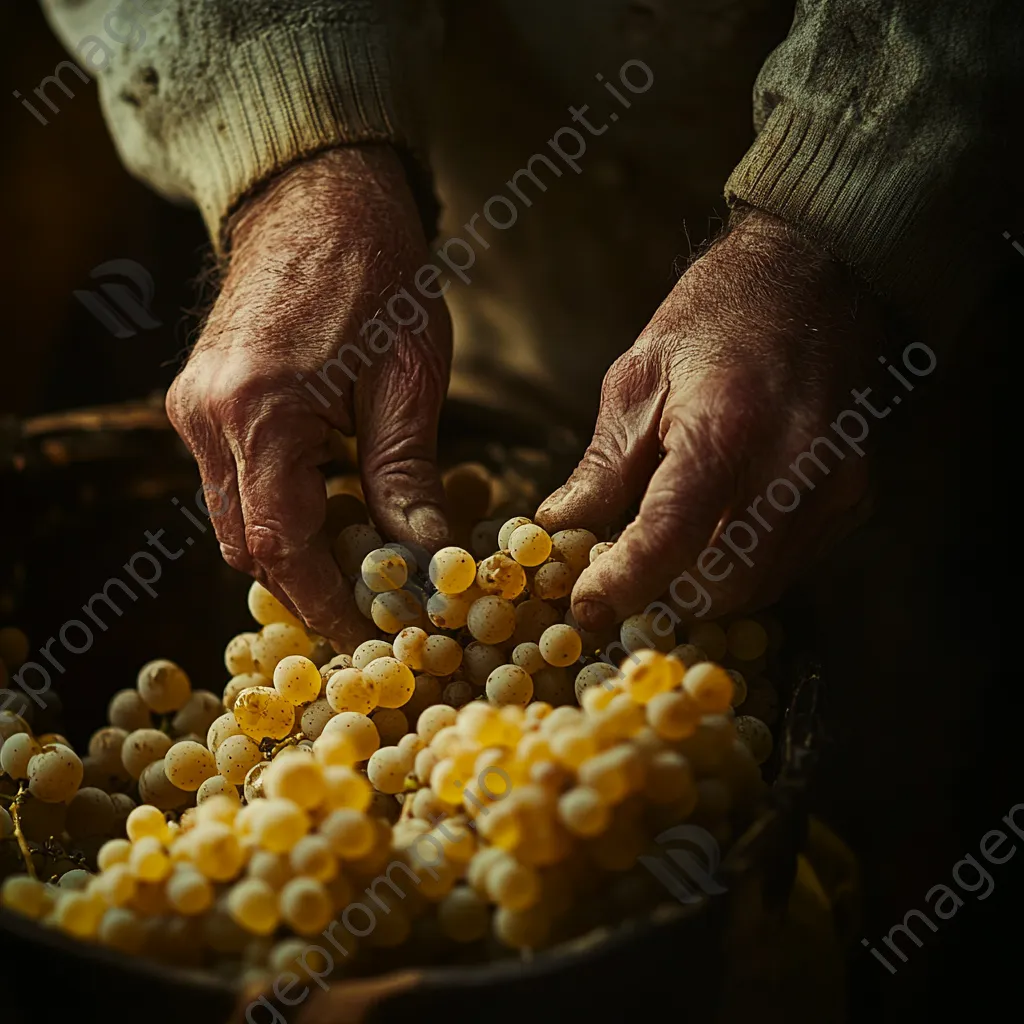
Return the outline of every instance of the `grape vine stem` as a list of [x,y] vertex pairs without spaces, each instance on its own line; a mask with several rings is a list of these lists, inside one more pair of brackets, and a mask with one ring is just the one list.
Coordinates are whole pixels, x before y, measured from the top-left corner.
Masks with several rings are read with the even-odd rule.
[[27,872],[34,880],[37,876],[31,854],[21,826],[20,815],[20,808],[28,792],[24,784],[20,784],[18,792],[9,807],[14,830],[15,837],[18,843]]
[[287,737],[283,740],[276,744],[272,743],[267,745],[270,747],[269,752],[271,760],[287,747],[297,745],[298,742],[305,739],[304,735],[301,731]]

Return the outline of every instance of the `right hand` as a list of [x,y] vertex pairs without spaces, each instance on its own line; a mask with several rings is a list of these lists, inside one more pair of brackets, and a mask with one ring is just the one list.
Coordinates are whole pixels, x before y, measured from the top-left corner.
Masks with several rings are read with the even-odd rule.
[[[331,427],[358,438],[363,486],[372,519],[386,539],[420,544],[432,551],[446,542],[448,531],[436,458],[437,422],[451,367],[451,326],[444,299],[426,299],[413,286],[413,274],[428,260],[426,239],[398,157],[386,146],[333,149],[286,170],[243,206],[232,225],[230,263],[223,286],[200,338],[166,396],[169,419],[197,459],[223,556],[230,565],[252,575],[302,616],[311,629],[346,646],[375,635],[371,624],[360,615],[325,534],[326,493],[323,473]],[[378,313],[390,336],[377,326],[361,331]],[[350,344],[366,355],[363,360],[349,347],[338,366],[339,349]],[[402,287],[410,298],[395,299],[387,312],[388,301]]]

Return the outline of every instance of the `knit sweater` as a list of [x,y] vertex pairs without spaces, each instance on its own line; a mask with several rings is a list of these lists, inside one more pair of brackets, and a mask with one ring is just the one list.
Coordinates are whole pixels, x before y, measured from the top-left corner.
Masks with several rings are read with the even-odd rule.
[[[1007,0],[799,0],[790,32],[765,63],[754,88],[754,142],[725,184],[726,199],[752,204],[792,222],[878,288],[922,309],[954,286],[966,311],[990,271],[990,259],[978,256],[977,245],[989,250],[1009,169],[999,155],[1010,132],[1005,114],[1020,97],[1024,75],[1024,3]],[[429,0],[109,0],[43,0],[49,19],[82,68],[99,79],[101,99],[114,140],[128,169],[166,195],[196,203],[217,247],[223,243],[226,218],[246,195],[284,167],[327,147],[375,141],[393,143],[406,157],[422,202],[428,203],[429,176],[420,99],[425,93],[450,9]],[[602,13],[639,6],[623,0],[593,0],[593,18],[567,0],[547,0],[555,31],[574,17],[583,29],[599,31]],[[536,5],[525,4],[518,17],[535,19],[523,32],[537,34]],[[692,4],[695,0],[647,0],[650,8]],[[568,34],[548,51],[573,44]]]

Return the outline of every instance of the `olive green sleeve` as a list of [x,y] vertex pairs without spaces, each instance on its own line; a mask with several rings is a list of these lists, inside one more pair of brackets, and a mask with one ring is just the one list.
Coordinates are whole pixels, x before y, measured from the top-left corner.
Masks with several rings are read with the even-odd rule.
[[1000,206],[1020,169],[1008,157],[1006,135],[1015,132],[1024,79],[1024,2],[1012,0],[799,0],[791,32],[763,66],[754,88],[756,140],[726,184],[729,203],[744,202],[784,218],[856,270],[881,293],[889,295],[924,323],[942,306],[942,328],[948,331],[968,312],[1005,246]]

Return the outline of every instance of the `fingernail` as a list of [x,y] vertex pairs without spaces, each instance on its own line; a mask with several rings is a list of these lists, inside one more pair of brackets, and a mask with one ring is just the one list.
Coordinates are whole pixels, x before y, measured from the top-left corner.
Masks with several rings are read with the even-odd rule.
[[439,508],[433,505],[423,504],[415,508],[407,514],[407,520],[412,531],[426,546],[435,548],[447,539],[447,523]]
[[614,610],[605,603],[591,599],[584,599],[573,606],[573,613],[577,620],[583,628],[589,631],[601,630],[615,624],[616,616]]

